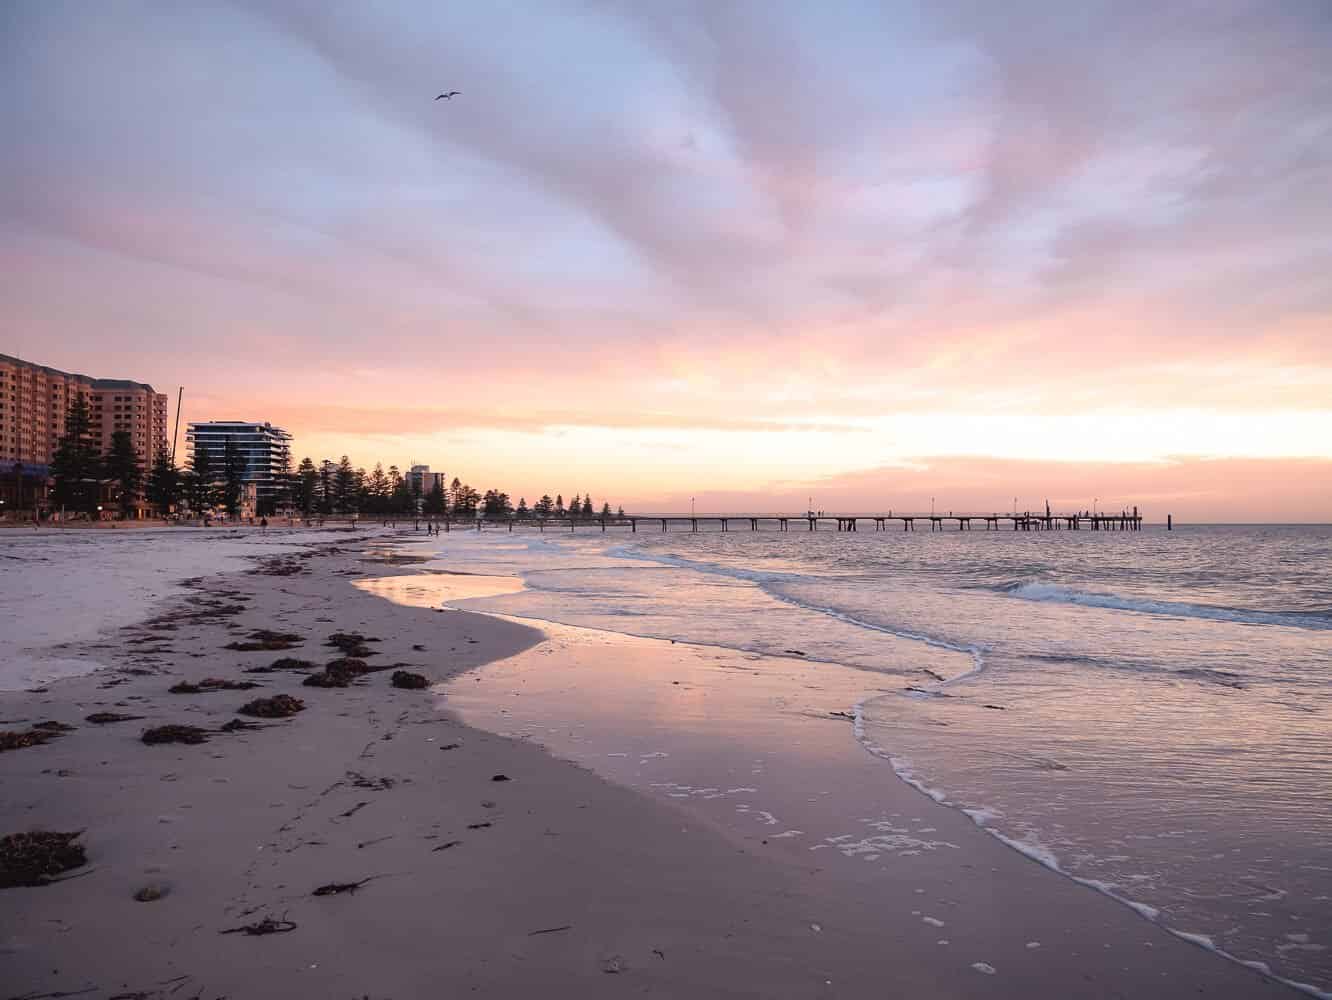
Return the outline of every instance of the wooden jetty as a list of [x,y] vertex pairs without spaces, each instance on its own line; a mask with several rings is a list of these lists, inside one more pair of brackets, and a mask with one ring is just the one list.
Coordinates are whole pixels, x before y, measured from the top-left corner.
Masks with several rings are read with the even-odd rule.
[[864,524],[874,531],[900,530],[909,532],[917,530],[917,524],[928,524],[930,531],[956,530],[971,531],[977,523],[985,525],[983,530],[1044,531],[1072,530],[1111,531],[1141,531],[1144,518],[1136,507],[1116,513],[1100,512],[1055,513],[1051,512],[975,513],[962,512],[932,513],[796,513],[634,513],[610,517],[572,518],[568,516],[542,518],[507,516],[480,516],[460,519],[449,516],[437,520],[444,530],[496,527],[512,531],[516,527],[574,531],[579,528],[606,530],[610,527],[627,527],[632,534],[641,529],[662,532],[687,528],[692,534],[710,528],[724,533],[736,530],[789,532],[794,523],[811,533],[828,527],[840,532],[858,532]]

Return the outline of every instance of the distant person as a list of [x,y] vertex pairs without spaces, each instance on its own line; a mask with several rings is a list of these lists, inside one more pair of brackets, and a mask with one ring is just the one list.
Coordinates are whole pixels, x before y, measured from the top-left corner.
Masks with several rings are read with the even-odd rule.
[[265,517],[261,517],[260,522],[261,532],[266,533],[268,526],[268,520],[266,516]]

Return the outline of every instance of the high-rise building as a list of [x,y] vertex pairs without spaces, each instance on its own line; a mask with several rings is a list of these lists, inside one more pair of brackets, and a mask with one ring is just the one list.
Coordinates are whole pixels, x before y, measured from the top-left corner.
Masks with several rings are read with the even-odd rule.
[[65,372],[0,353],[0,484],[7,483],[17,467],[25,477],[46,480],[52,458],[64,433],[66,411],[81,396],[88,406],[93,443],[106,453],[115,431],[127,431],[146,473],[156,457],[167,452],[167,397],[146,384],[120,379],[101,379]]
[[208,472],[217,479],[222,479],[225,473],[226,450],[229,441],[243,464],[242,483],[254,485],[256,504],[259,510],[268,510],[280,496],[290,469],[290,433],[267,422],[221,421],[189,422],[187,429],[187,439],[191,453],[191,468],[195,463],[201,445],[205,446],[208,457]]
[[431,472],[428,465],[412,465],[405,478],[409,488],[416,495],[424,498],[430,494],[437,486],[441,489],[446,489],[445,473],[439,472]]

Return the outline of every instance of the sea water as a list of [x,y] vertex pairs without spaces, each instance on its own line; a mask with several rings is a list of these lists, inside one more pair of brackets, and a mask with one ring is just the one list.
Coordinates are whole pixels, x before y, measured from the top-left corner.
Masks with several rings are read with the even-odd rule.
[[522,591],[460,602],[461,607],[628,634],[800,658],[813,677],[825,663],[855,666],[871,677],[846,734],[900,776],[1034,859],[1119,899],[1195,940],[1325,992],[1332,987],[1332,529],[1325,526],[1211,526],[1135,532],[698,532],[453,533],[440,541],[442,562],[452,570],[521,578]]

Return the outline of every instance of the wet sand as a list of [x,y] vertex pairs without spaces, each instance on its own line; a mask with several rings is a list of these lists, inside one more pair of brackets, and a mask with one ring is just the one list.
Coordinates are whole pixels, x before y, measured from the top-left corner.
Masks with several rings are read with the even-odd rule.
[[[429,691],[398,690],[376,671],[345,688],[303,687],[300,672],[245,673],[286,656],[324,663],[338,652],[322,644],[335,631],[365,633],[372,665],[399,664],[455,686],[508,684],[517,666],[529,684],[522,725],[547,715],[552,727],[579,698],[613,710],[617,698],[659,702],[661,729],[705,757],[721,752],[728,729],[691,696],[760,681],[743,656],[736,665],[664,642],[590,643],[540,633],[513,621],[396,604],[350,585],[356,578],[411,577],[360,539],[319,540],[306,557],[282,560],[292,575],[230,574],[201,582],[97,652],[111,669],[53,683],[47,692],[0,694],[6,730],[51,719],[78,727],[43,746],[0,753],[0,833],[41,828],[82,831],[89,863],[62,882],[0,891],[0,967],[6,996],[84,992],[88,996],[1294,996],[1290,990],[1165,933],[1115,902],[1043,870],[900,782],[875,789],[908,832],[867,831],[952,845],[869,863],[838,849],[764,836],[758,822],[751,831],[708,814],[718,803],[634,789],[555,757],[528,741],[466,727]],[[809,741],[811,774],[762,774],[765,797],[748,804],[781,820],[830,822],[865,818],[801,801],[823,754],[842,754],[845,720],[790,712],[792,730],[749,734],[730,750],[750,761],[764,759],[745,739]],[[253,731],[212,732],[207,744],[144,746],[143,726],[183,722],[217,731],[253,696],[288,693],[304,700],[306,710]],[[246,652],[224,648],[258,628],[304,637],[294,650]],[[169,694],[179,680],[260,681],[264,689]],[[289,932],[264,936],[222,932],[270,917],[295,924]],[[542,708],[531,663],[540,663],[544,682],[574,690]],[[83,720],[102,710],[144,717],[98,727]],[[313,896],[319,886],[370,879],[353,892]],[[631,760],[651,777],[654,761],[646,749]],[[140,903],[134,894],[156,886],[162,898]]]

